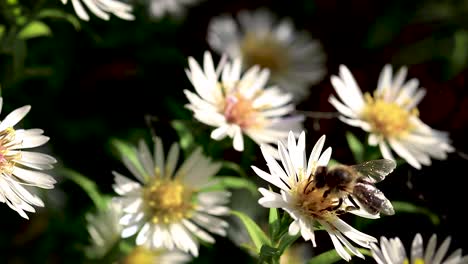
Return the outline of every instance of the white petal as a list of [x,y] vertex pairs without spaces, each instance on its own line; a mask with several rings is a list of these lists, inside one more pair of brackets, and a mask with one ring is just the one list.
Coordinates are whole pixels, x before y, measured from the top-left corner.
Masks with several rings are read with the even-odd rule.
[[321,152],[323,148],[326,136],[324,135],[320,137],[320,138],[314,146],[314,147],[310,155],[308,162],[306,175],[308,176],[309,175],[315,171],[317,162],[318,162]]
[[419,162],[401,143],[394,139],[390,138],[388,140],[392,148],[398,155],[404,159],[412,166],[417,169],[421,169],[421,165]]
[[141,245],[145,243],[146,241],[150,239],[150,227],[151,227],[149,223],[146,223],[142,228],[138,234],[136,239],[136,243],[137,245]]
[[243,137],[242,132],[239,126],[235,126],[234,129],[235,129],[233,142],[233,146],[235,150],[239,151],[243,151],[244,149]]
[[300,230],[300,227],[298,222],[300,221],[296,220],[292,222],[289,227],[288,232],[290,236],[294,236],[298,234]]

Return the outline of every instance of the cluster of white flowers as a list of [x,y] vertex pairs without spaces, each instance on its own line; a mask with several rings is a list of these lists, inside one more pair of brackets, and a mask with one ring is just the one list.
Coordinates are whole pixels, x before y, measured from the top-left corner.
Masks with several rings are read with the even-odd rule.
[[[319,138],[307,159],[306,150],[306,138],[303,125],[304,117],[296,112],[296,103],[309,96],[311,86],[321,81],[325,75],[325,57],[320,43],[303,32],[297,32],[289,18],[279,21],[268,11],[261,9],[253,12],[241,11],[236,18],[226,15],[213,19],[209,24],[207,42],[222,57],[216,66],[210,52],[205,51],[202,64],[192,57],[188,58],[187,76],[195,91],[183,90],[188,102],[185,107],[192,111],[195,119],[213,128],[210,135],[213,140],[232,139],[234,150],[241,152],[246,148],[246,136],[259,146],[269,172],[252,165],[254,173],[280,190],[258,188],[262,196],[257,202],[265,208],[281,208],[293,218],[288,231],[291,236],[299,235],[316,246],[315,231],[321,229],[327,232],[338,254],[348,262],[353,256],[365,257],[354,244],[370,249],[378,264],[399,264],[410,263],[400,240],[381,238],[379,248],[377,239],[357,230],[341,219],[340,215],[348,212],[363,217],[375,219],[380,217],[380,213],[394,214],[392,204],[374,184],[384,179],[396,167],[392,151],[416,168],[431,164],[431,159],[446,159],[448,153],[454,151],[448,133],[432,129],[419,119],[417,108],[425,93],[415,78],[405,82],[407,69],[403,67],[394,76],[390,65],[384,66],[373,94],[362,92],[348,68],[340,65],[338,76],[331,76],[331,82],[338,97],[331,95],[328,100],[340,113],[339,119],[349,125],[362,128],[368,135],[368,144],[379,147],[384,159],[367,163],[383,165],[366,170],[362,164],[347,166],[341,165],[328,167],[332,152],[330,147],[324,150],[325,136]],[[180,150],[178,143],[172,144],[166,155],[160,137],[154,137],[154,154],[142,140],[135,150],[135,159],[123,156],[123,163],[136,180],[131,179],[117,172],[113,172],[115,182],[113,188],[117,196],[112,199],[105,210],[87,215],[88,229],[92,244],[87,249],[89,255],[98,258],[105,256],[124,238],[135,236],[136,248],[123,258],[129,263],[148,261],[152,263],[185,263],[199,255],[200,242],[215,243],[214,235],[226,236],[228,224],[224,217],[229,214],[230,191],[211,188],[218,183],[215,176],[221,168],[221,163],[212,161],[197,147],[178,167]],[[31,186],[49,189],[54,187],[55,179],[40,171],[51,169],[56,160],[49,155],[24,150],[44,145],[48,140],[41,129],[14,129],[15,125],[29,112],[31,106],[24,106],[13,111],[0,122],[0,200],[27,219],[26,212],[35,212],[34,206],[44,206],[41,199],[27,190]],[[89,20],[87,9],[101,19],[108,20],[111,14],[126,20],[134,20],[132,5],[119,0],[70,0],[79,18]],[[436,252],[436,236],[431,238],[427,247],[423,249],[422,237],[418,234],[414,240],[411,253],[411,263],[468,263],[468,259],[459,249],[442,262],[450,242],[448,238]],[[158,18],[167,13],[180,14],[185,6],[197,0],[151,0],[151,12]]]

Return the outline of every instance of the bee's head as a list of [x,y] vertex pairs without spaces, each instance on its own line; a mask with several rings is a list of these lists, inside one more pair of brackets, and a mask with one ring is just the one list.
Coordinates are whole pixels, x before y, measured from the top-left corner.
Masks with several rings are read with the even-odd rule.
[[327,185],[331,187],[336,187],[345,185],[349,183],[353,180],[353,176],[351,172],[345,168],[339,167],[338,167],[331,170],[330,169],[326,178]]

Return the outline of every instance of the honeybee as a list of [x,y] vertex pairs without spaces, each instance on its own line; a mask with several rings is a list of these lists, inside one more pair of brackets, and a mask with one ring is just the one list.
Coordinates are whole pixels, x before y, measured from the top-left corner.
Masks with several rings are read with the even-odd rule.
[[[337,210],[342,206],[343,198],[347,197],[354,206],[346,208],[346,211],[359,209],[362,207],[371,214],[376,214],[380,212],[387,215],[392,215],[395,213],[391,203],[380,190],[376,188],[374,184],[381,181],[390,173],[395,169],[396,165],[394,161],[386,159],[380,159],[366,162],[352,166],[338,165],[329,169],[326,167],[318,167],[314,176],[314,185],[316,189],[324,188],[328,188],[323,194],[324,198],[331,197],[339,197],[339,204],[332,209]],[[355,198],[358,200],[359,204],[353,199]]]

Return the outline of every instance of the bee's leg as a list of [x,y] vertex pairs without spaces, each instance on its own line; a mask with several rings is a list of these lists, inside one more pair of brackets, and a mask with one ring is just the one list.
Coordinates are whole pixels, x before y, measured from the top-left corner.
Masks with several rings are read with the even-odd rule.
[[349,201],[354,205],[352,206],[347,206],[345,209],[347,212],[355,210],[359,210],[360,209],[359,205],[355,202],[351,195],[348,195],[348,197]]
[[343,199],[341,198],[339,198],[338,204],[334,206],[330,206],[326,208],[321,210],[322,211],[328,211],[332,212],[335,211],[339,214],[344,212],[343,210],[339,209],[342,205],[343,203]]
[[348,195],[348,198],[355,208],[356,207],[358,209],[360,209],[360,206],[355,202],[354,198],[350,195]]
[[343,202],[343,199],[341,198],[339,198],[339,201],[337,205],[333,207],[332,206],[332,211],[334,211],[338,209],[342,206]]
[[308,182],[304,188],[303,191],[304,194],[308,194],[313,191],[314,191],[315,187],[312,187],[309,191],[308,189],[310,185],[312,182],[313,181],[308,181]]

